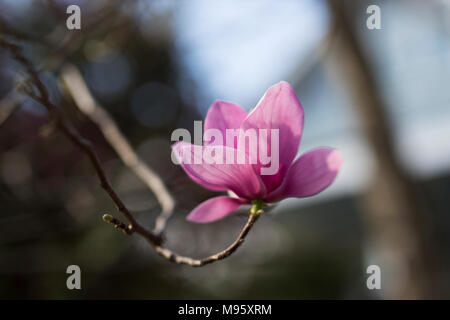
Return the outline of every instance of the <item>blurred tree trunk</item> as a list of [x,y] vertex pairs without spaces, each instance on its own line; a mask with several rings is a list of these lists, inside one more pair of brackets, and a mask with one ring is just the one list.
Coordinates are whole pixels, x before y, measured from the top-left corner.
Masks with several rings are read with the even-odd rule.
[[[431,292],[438,292],[434,278],[436,272],[428,242],[429,236],[424,215],[426,213],[415,192],[411,179],[403,170],[395,157],[391,133],[383,102],[377,91],[374,79],[356,36],[349,12],[345,10],[345,1],[328,0],[338,33],[331,57],[341,77],[349,88],[364,132],[375,158],[375,174],[372,183],[364,197],[363,203],[367,228],[369,232],[369,262],[381,266],[382,292],[384,298],[402,299],[431,298]],[[365,22],[357,28],[366,28]]]

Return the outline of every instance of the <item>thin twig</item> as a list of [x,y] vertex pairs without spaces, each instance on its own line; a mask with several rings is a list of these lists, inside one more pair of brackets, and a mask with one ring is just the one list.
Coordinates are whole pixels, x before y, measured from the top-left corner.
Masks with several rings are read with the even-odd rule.
[[[65,25],[56,28],[51,34],[48,39],[26,34],[13,29],[0,18],[0,27],[1,33],[19,40],[25,40],[42,44],[51,49],[41,64],[42,66],[37,70],[55,71],[60,69],[65,62],[83,43],[83,37],[91,30],[95,30],[107,19],[115,19],[112,15],[114,1],[108,3],[107,9],[103,8],[93,15],[95,20],[84,22],[83,32],[71,32],[67,33],[67,29]],[[3,110],[3,101],[9,106],[4,111],[0,110],[0,125],[7,120],[12,113],[16,110],[22,100],[21,96],[18,94],[15,87],[5,97],[14,97],[14,100],[1,101],[0,106]],[[58,38],[58,41],[55,40],[51,41],[52,38]],[[13,102],[17,99],[15,104],[9,102]]]
[[118,229],[122,230],[125,234],[130,235],[132,234],[132,230],[129,228],[130,227],[118,219],[108,214],[104,214],[102,217],[102,218],[105,222],[110,223],[114,225],[116,229]]
[[162,256],[169,260],[178,264],[186,264],[193,267],[200,267],[226,258],[236,251],[243,243],[247,235],[259,217],[263,213],[260,211],[256,214],[250,214],[247,221],[236,240],[228,247],[224,250],[220,252],[205,258],[201,259],[195,259],[188,257],[178,255],[167,249],[160,246],[155,246],[155,250]]
[[146,229],[138,223],[119,197],[113,189],[109,182],[93,147],[91,143],[80,135],[71,122],[62,115],[58,108],[51,103],[48,92],[39,77],[29,60],[23,56],[19,47],[0,38],[0,45],[10,51],[16,60],[20,62],[26,69],[39,94],[36,94],[32,88],[24,86],[25,92],[32,98],[46,107],[51,117],[61,131],[72,143],[78,147],[86,154],[93,165],[102,187],[108,194],[120,211],[128,221],[128,225],[110,215],[104,215],[103,219],[108,222],[114,224],[117,229],[120,229],[129,235],[136,233],[142,236],[155,250],[158,254],[172,262],[179,264],[185,264],[194,267],[198,267],[221,260],[228,257],[233,253],[241,246],[250,230],[261,214],[262,210],[254,212],[251,209],[247,223],[244,226],[237,239],[226,249],[218,253],[202,259],[196,259],[179,255],[169,249],[162,247],[162,237]]
[[[263,212],[263,210],[259,210],[254,213],[250,213],[247,221],[237,238],[232,244],[222,251],[207,257],[201,259],[197,259],[180,255],[169,249],[165,248],[160,245],[156,245],[147,239],[148,243],[153,247],[158,254],[170,261],[179,264],[183,264],[195,267],[200,267],[227,258],[237,250],[243,243],[250,230]],[[121,229],[124,233],[129,234],[129,228],[120,220],[108,214],[103,215],[103,220],[114,225],[116,229]]]
[[105,190],[116,205],[119,211],[121,211],[129,223],[130,233],[135,232],[145,237],[149,241],[156,244],[160,244],[162,242],[162,238],[147,230],[138,223],[111,186],[102,167],[99,159],[90,142],[81,136],[78,132],[72,125],[72,124],[62,117],[58,109],[48,100],[42,98],[31,91],[27,91],[26,93],[35,100],[44,105],[55,120],[58,127],[72,143],[79,147],[84,153],[86,153],[94,167],[95,170],[100,181],[101,187]]
[[81,136],[71,123],[64,118],[57,107],[50,102],[49,95],[46,89],[35,70],[28,59],[23,56],[19,47],[15,45],[0,39],[0,45],[10,50],[16,60],[20,62],[26,69],[38,91],[39,95],[33,92],[31,88],[25,88],[27,94],[35,100],[41,103],[47,110],[56,123],[58,127],[66,136],[71,141],[83,151],[87,154],[98,176],[102,186],[128,221],[133,231],[140,234],[157,244],[161,243],[161,238],[148,231],[139,225],[111,186],[109,182],[98,158],[90,142]]
[[160,236],[164,230],[168,220],[173,213],[175,202],[162,180],[135,152],[112,118],[104,108],[94,99],[87,86],[87,85],[78,69],[73,65],[68,64],[62,70],[62,78],[77,107],[97,125],[109,143],[117,153],[121,159],[147,186],[151,190],[152,190],[161,206],[162,210],[156,220],[155,227],[153,232]]

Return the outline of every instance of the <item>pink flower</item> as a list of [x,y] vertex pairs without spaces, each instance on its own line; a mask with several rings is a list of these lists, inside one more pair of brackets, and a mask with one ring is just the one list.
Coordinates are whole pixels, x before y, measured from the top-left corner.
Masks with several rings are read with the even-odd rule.
[[[274,174],[268,175],[261,174],[261,168],[269,166],[262,163],[258,150],[271,150],[273,137],[268,134],[268,138],[262,142],[258,139],[258,149],[254,150],[239,148],[236,143],[219,145],[213,141],[197,147],[185,142],[178,142],[173,145],[174,152],[188,176],[197,183],[208,189],[216,191],[231,191],[232,196],[220,196],[209,199],[199,205],[188,215],[187,219],[194,222],[203,223],[215,221],[228,215],[244,204],[257,204],[259,208],[265,203],[273,203],[289,197],[295,197],[299,198],[313,196],[326,188],[334,181],[342,162],[340,151],[330,148],[317,148],[304,154],[294,161],[297,154],[303,130],[304,114],[303,108],[292,87],[286,82],[281,82],[269,88],[256,107],[248,114],[238,105],[222,101],[215,101],[208,111],[205,121],[205,134],[208,129],[218,129],[225,138],[227,129],[237,129],[241,132],[250,129],[278,129],[279,140],[278,151],[278,169]],[[199,162],[188,160],[199,156],[194,152],[195,148],[199,148],[203,150],[208,147],[225,153],[231,150],[249,160],[244,163],[226,164],[211,163],[207,161]],[[252,163],[250,159],[257,160]]]

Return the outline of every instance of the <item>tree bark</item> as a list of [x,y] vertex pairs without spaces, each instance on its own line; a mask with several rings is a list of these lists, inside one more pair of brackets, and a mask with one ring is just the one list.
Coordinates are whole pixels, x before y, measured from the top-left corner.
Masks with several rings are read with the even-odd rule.
[[[431,298],[437,291],[435,280],[436,270],[429,244],[429,231],[426,227],[426,220],[424,207],[415,191],[413,181],[401,167],[396,158],[392,141],[392,135],[384,104],[377,90],[375,81],[357,38],[348,13],[345,9],[343,1],[328,0],[335,26],[339,29],[334,49],[331,54],[333,64],[349,88],[363,131],[375,157],[375,173],[372,183],[363,197],[364,217],[368,231],[368,242],[369,262],[381,266],[382,296],[386,298],[401,299]],[[366,28],[364,23],[360,28]]]

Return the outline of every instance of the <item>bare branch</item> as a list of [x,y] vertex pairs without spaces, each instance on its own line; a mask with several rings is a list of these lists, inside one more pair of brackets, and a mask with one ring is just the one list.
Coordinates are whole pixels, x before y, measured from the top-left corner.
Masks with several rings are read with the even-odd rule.
[[200,267],[226,258],[236,251],[243,243],[247,235],[259,217],[262,213],[262,209],[256,214],[249,214],[249,217],[247,221],[236,240],[228,247],[224,250],[220,252],[205,258],[201,259],[195,259],[188,257],[178,255],[167,249],[160,246],[155,246],[155,250],[162,256],[169,260],[178,264],[185,264],[194,267]]
[[118,219],[108,214],[104,214],[102,217],[102,218],[105,222],[110,223],[114,225],[116,229],[118,229],[122,230],[125,234],[129,235],[132,234],[132,229],[128,228],[130,227]]
[[[148,239],[147,242],[154,248],[157,253],[168,260],[177,264],[183,264],[195,267],[200,267],[227,258],[237,250],[243,243],[250,230],[263,212],[262,209],[255,212],[249,212],[249,218],[236,239],[232,244],[222,251],[202,259],[197,259],[180,255],[160,245],[155,244]],[[128,227],[120,220],[108,214],[103,215],[103,220],[114,225],[116,229],[120,229],[127,234],[131,234]]]
[[72,123],[61,114],[58,108],[51,103],[48,92],[39,77],[29,60],[23,56],[19,47],[0,38],[0,45],[10,51],[16,60],[20,62],[26,69],[30,76],[32,84],[36,87],[38,94],[30,86],[24,86],[23,90],[32,98],[46,107],[51,117],[61,131],[72,143],[78,147],[86,154],[93,165],[102,187],[108,194],[120,211],[128,221],[128,225],[116,218],[107,214],[102,217],[105,221],[113,224],[118,229],[129,235],[136,233],[142,236],[155,250],[158,254],[172,262],[179,264],[185,264],[194,267],[198,267],[227,258],[241,246],[252,227],[262,213],[262,209],[257,211],[252,207],[249,213],[249,217],[238,237],[229,247],[220,252],[203,259],[196,259],[179,255],[168,249],[161,246],[163,238],[159,235],[146,229],[138,223],[119,197],[113,189],[108,180],[94,149],[89,141],[82,137],[72,124]]
[[67,121],[61,114],[58,108],[51,103],[49,99],[49,95],[45,87],[39,78],[37,73],[29,61],[21,53],[19,47],[15,45],[0,39],[0,45],[10,50],[16,60],[22,63],[31,77],[33,82],[39,92],[39,96],[29,88],[24,89],[28,95],[43,105],[55,121],[58,127],[66,136],[74,144],[87,154],[98,176],[102,186],[117,206],[119,211],[121,211],[130,224],[133,231],[142,235],[157,244],[161,243],[161,238],[146,230],[138,224],[132,215],[112,188],[106,176],[99,160],[90,142],[82,137],[69,121]]
[[62,71],[62,78],[78,108],[96,124],[99,128],[108,142],[114,149],[122,160],[147,186],[155,195],[161,206],[162,210],[156,221],[155,226],[154,233],[160,235],[164,231],[167,221],[173,213],[175,202],[172,196],[167,189],[162,180],[135,152],[112,118],[104,108],[96,102],[89,90],[86,83],[78,69],[73,65],[66,65]]

